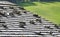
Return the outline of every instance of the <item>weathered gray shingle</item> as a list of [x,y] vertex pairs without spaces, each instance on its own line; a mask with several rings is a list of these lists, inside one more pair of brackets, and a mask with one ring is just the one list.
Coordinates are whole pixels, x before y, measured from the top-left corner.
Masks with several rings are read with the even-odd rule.
[[[60,35],[60,28],[57,28],[58,26],[56,27],[56,25],[53,24],[52,22],[50,22],[41,17],[40,17],[37,15],[31,13],[31,12],[28,12],[28,11],[24,10],[24,8],[21,8],[21,7],[17,6],[14,4],[13,3],[7,2],[6,1],[3,1],[3,2],[6,2],[6,3],[4,3],[2,4],[2,1],[0,1],[1,2],[1,5],[0,6],[2,6],[3,8],[0,8],[1,11],[1,13],[0,13],[0,24],[1,26],[0,26],[0,35],[2,37],[4,36],[4,37],[9,37],[10,36],[13,37],[14,35],[15,37],[19,37],[20,36],[20,37],[23,37],[24,36],[24,37],[29,37],[30,36],[30,37],[60,37],[59,35]],[[11,7],[11,4],[16,6],[13,6]],[[5,12],[6,14],[1,14],[1,13],[4,13]],[[5,6],[6,10],[5,9],[3,9]],[[16,9],[17,10],[17,12],[14,9]],[[7,16],[5,17],[5,15]],[[15,16],[13,17],[13,16]],[[36,19],[38,19],[36,20]],[[10,4],[10,5],[9,4]],[[13,7],[13,8],[12,8]],[[2,9],[2,10],[1,9]],[[14,11],[13,11],[14,10]],[[19,12],[20,11],[20,12]],[[19,13],[18,12],[19,12]],[[19,36],[18,35],[19,35]]]

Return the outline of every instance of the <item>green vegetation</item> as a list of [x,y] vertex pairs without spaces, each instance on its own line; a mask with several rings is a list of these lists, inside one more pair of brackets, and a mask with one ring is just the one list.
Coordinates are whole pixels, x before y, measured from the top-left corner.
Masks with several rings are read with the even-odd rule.
[[27,10],[36,14],[38,14],[38,15],[43,17],[55,23],[60,24],[60,2],[27,2],[23,3],[19,3],[20,6],[22,6]]

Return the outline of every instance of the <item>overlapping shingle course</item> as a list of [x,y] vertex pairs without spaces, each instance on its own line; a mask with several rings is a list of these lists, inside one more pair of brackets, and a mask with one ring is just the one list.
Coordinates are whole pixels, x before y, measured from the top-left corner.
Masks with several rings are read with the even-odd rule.
[[[17,36],[22,37],[24,36],[25,37],[31,36],[29,37],[60,37],[60,28],[58,26],[54,25],[54,23],[47,21],[43,18],[42,17],[35,14],[30,13],[32,12],[27,11],[23,8],[15,5],[15,4],[12,3],[12,6],[9,2],[3,1],[7,3],[1,3],[0,7],[4,7],[2,8],[0,8],[0,36],[3,37],[3,36],[6,37],[6,36],[9,37],[9,36],[14,37],[19,37]],[[2,2],[2,1],[1,0],[1,2]]]

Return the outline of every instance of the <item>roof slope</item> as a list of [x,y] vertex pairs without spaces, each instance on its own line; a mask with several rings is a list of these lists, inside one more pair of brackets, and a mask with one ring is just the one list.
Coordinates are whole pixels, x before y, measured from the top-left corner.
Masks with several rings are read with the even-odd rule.
[[[49,37],[60,37],[60,28],[52,23],[52,22],[50,22],[48,20],[46,20],[40,16],[40,17],[37,15],[36,14],[33,14],[31,12],[27,11],[24,8],[17,6],[17,5],[13,4],[12,5],[11,4],[5,1],[6,3],[0,4],[0,35],[2,37],[2,36],[7,36],[8,37],[8,36],[11,36],[12,37],[12,36],[15,36],[18,37],[18,36],[22,36],[22,37],[25,36],[26,37],[30,36],[30,37],[48,37],[49,36]],[[7,3],[7,4],[6,3]]]

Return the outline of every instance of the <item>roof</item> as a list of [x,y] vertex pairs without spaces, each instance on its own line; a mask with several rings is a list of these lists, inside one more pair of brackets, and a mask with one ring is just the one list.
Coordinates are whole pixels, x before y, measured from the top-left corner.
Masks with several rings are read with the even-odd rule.
[[[36,14],[30,13],[32,12],[27,11],[23,8],[18,6],[14,6],[8,5],[6,4],[11,4],[5,1],[7,3],[3,3],[7,6],[2,5],[4,6],[2,6],[3,8],[0,8],[1,9],[0,16],[0,36],[8,36],[6,37],[11,36],[12,37],[13,36],[19,37],[18,36],[24,37],[22,36],[26,37],[30,36],[31,37],[49,37],[47,36],[52,37],[60,37],[60,28],[58,26],[54,25],[55,24],[45,19],[40,16],[39,16]],[[12,5],[14,4],[12,3],[11,3]],[[1,0],[1,2],[2,2],[2,1]],[[0,6],[1,7],[1,4]]]

